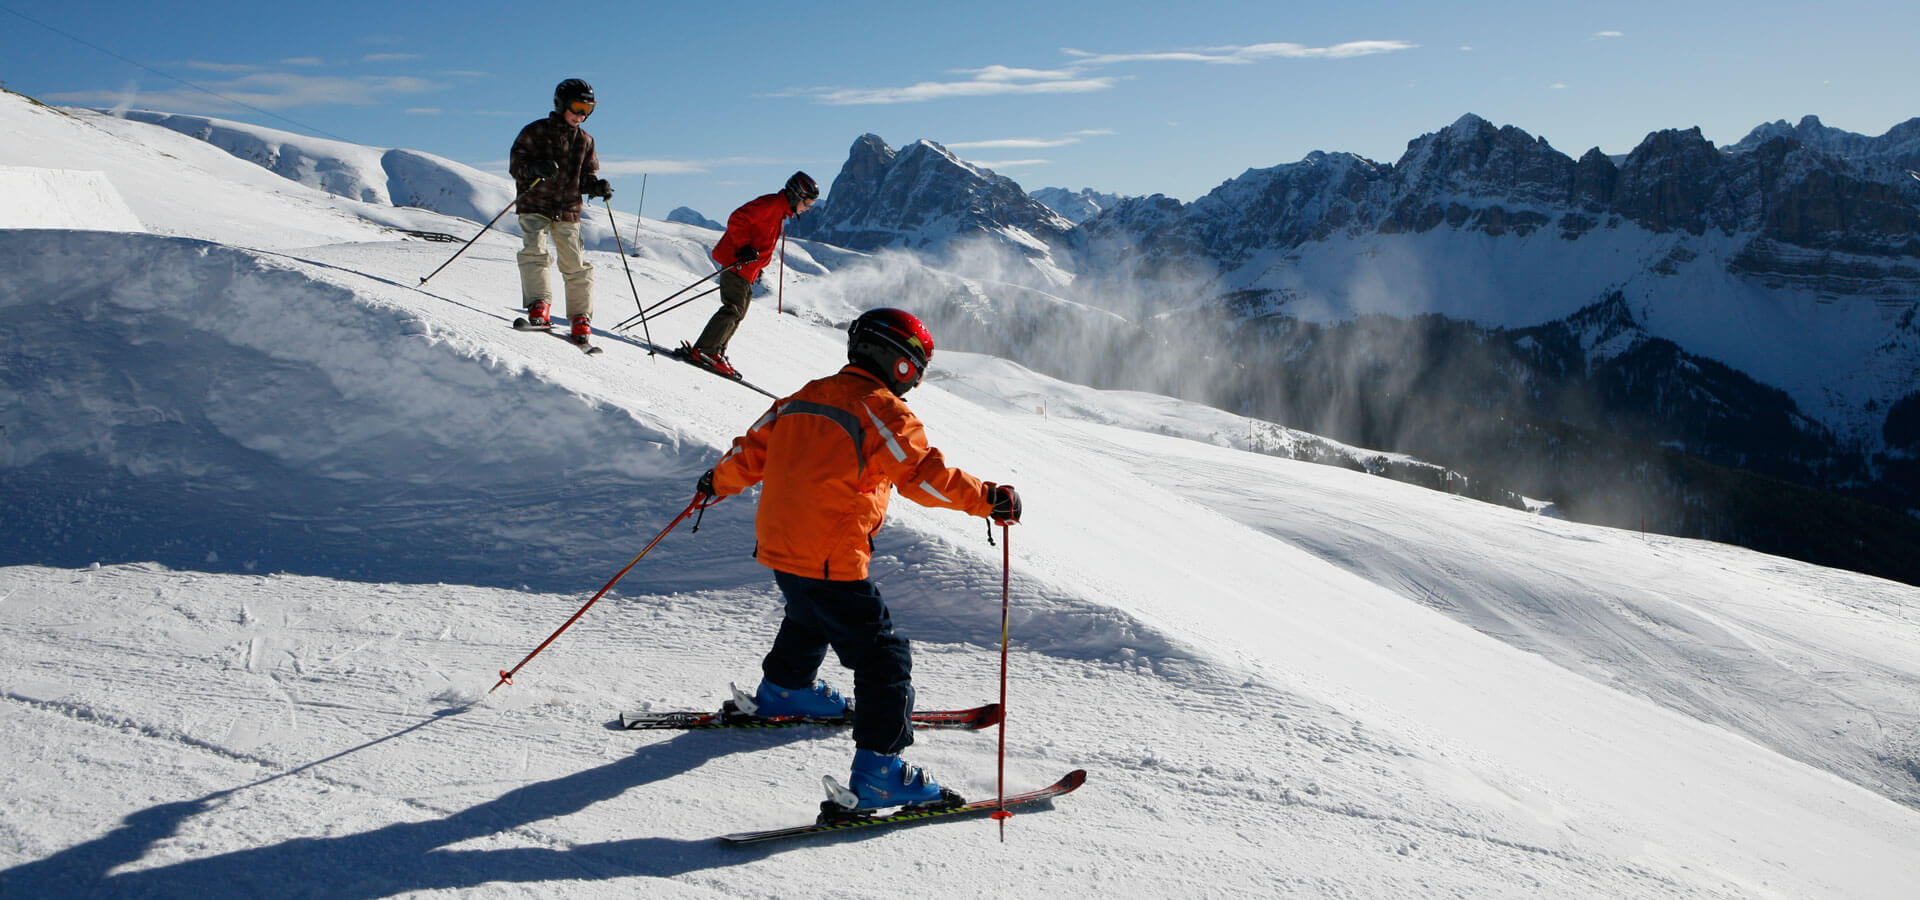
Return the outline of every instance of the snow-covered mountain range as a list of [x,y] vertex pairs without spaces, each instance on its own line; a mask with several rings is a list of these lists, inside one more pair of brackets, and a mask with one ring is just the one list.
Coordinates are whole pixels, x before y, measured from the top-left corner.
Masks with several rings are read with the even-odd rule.
[[[989,547],[976,520],[899,503],[877,544],[876,573],[914,650],[922,703],[973,703],[996,696],[1003,559],[1011,561],[1012,636],[1006,778],[1017,789],[1079,766],[1091,780],[1073,797],[1006,822],[939,825],[745,852],[715,845],[714,834],[811,817],[820,774],[843,774],[851,743],[830,729],[649,735],[607,729],[620,708],[704,709],[753,671],[779,617],[779,596],[751,557],[753,498],[731,499],[668,538],[508,687],[486,690],[689,502],[693,482],[767,400],[602,329],[599,358],[550,337],[513,331],[516,238],[489,232],[423,288],[453,248],[411,233],[475,234],[476,221],[326,193],[154,124],[43,107],[0,92],[0,165],[17,217],[0,234],[0,717],[0,895],[28,897],[865,896],[928,883],[961,897],[1024,891],[1055,896],[1905,897],[1920,878],[1919,588],[1710,543],[1594,527],[1254,451],[1292,433],[1187,401],[1066,384],[1006,360],[942,349],[912,401],[951,462],[1021,485],[1027,518]],[[782,303],[756,303],[732,352],[755,380],[784,392],[839,365],[849,310],[891,300],[855,271],[905,261],[795,241]],[[705,274],[706,229],[624,217],[633,257],[595,243],[602,309],[665,294]],[[970,797],[991,796],[1000,733],[923,735],[909,756]],[[1039,308],[1041,297],[947,274],[939,284],[978,291],[977,315]],[[652,323],[656,341],[689,338],[703,317],[685,313]]]
[[[1783,552],[1808,536],[1764,520],[1715,527],[1688,510],[1731,507],[1757,483],[1708,471],[1684,474],[1662,456],[1675,452],[1718,469],[1748,472],[1874,503],[1920,522],[1920,182],[1906,173],[1920,163],[1920,119],[1873,139],[1824,127],[1815,118],[1762,126],[1736,145],[1717,149],[1695,129],[1657,131],[1619,160],[1594,150],[1574,159],[1524,131],[1470,115],[1416,140],[1396,163],[1319,151],[1296,163],[1250,170],[1190,204],[1159,196],[1124,198],[1064,231],[1034,225],[1013,186],[922,141],[912,147],[912,177],[871,134],[858,142],[835,187],[857,198],[862,232],[879,245],[935,248],[993,243],[1059,276],[1037,288],[1118,313],[1150,334],[1101,336],[1125,362],[1090,353],[1049,353],[1021,333],[971,348],[1022,357],[1063,378],[1179,394],[1358,442],[1410,451],[1504,481],[1519,491],[1561,497],[1597,520],[1752,542]],[[1780,496],[1746,506],[1781,507]]]

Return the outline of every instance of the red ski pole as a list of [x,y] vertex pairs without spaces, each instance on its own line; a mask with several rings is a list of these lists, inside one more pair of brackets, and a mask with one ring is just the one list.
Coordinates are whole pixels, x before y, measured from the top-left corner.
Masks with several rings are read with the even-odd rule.
[[1002,522],[1003,575],[1002,648],[1000,675],[1000,697],[1001,719],[999,733],[997,801],[1000,807],[991,814],[992,818],[999,821],[1000,839],[1004,843],[1004,821],[1014,815],[1004,807],[1004,764],[1006,740],[1007,676],[1008,664],[1010,592],[1010,523]]
[[784,235],[784,223],[783,221],[780,239],[780,250],[779,261],[780,267],[776,313],[784,313],[784,291],[785,257],[786,239]]
[[[697,510],[713,504],[709,503],[703,506],[701,502],[707,495],[697,493],[690,505],[674,519],[644,548],[582,607],[558,629],[510,670],[501,670],[500,681],[489,690],[490,694],[500,686],[512,684],[512,676],[556,639],[618,582],[674,528]],[[718,502],[718,498],[713,498],[711,502]]]

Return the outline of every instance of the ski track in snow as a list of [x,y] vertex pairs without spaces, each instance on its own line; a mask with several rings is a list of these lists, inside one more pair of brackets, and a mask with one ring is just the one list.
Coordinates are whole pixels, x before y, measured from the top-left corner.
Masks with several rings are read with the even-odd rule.
[[[422,289],[449,247],[394,239],[396,225],[471,234],[473,222],[339,199],[287,182],[179,134],[97,116],[67,117],[0,97],[0,124],[36,137],[0,152],[0,163],[102,169],[149,234],[0,230],[0,347],[5,347],[0,555],[0,896],[893,896],[902,880],[956,896],[1903,896],[1920,877],[1914,779],[1920,770],[1920,591],[1714,545],[1575,526],[1327,467],[1282,461],[1148,432],[1213,433],[1234,422],[1217,411],[1059,385],[999,361],[946,352],[912,402],[951,461],[1023,489],[1029,521],[1011,530],[1013,619],[1006,786],[1017,791],[1087,767],[1082,790],[996,827],[955,823],[744,849],[717,846],[713,835],[809,819],[822,774],[844,774],[851,742],[831,729],[638,734],[610,726],[621,709],[711,709],[731,681],[750,686],[779,619],[779,594],[751,558],[753,498],[729,499],[673,535],[561,638],[497,692],[487,689],[687,504],[693,482],[766,399],[604,333],[601,358],[511,332],[514,238],[491,233]],[[895,501],[873,569],[914,649],[921,706],[972,705],[998,694],[1000,555],[977,520]],[[785,292],[792,316],[758,301],[732,353],[754,380],[784,393],[838,365],[846,289],[800,248]],[[906,755],[970,798],[991,795],[998,731],[924,733]],[[629,262],[642,296],[663,296],[703,273],[699,230],[648,222]],[[600,323],[627,315],[622,259],[595,251]],[[685,312],[653,324],[656,344],[690,337],[703,316]],[[69,327],[26,332],[49,305]]]

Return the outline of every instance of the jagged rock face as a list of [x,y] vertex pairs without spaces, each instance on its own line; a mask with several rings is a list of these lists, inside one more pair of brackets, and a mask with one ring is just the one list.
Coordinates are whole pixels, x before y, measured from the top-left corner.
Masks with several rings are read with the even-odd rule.
[[1734,157],[1735,165],[1751,170],[1750,182],[1762,204],[1736,225],[1741,230],[1759,230],[1766,238],[1813,249],[1884,255],[1914,255],[1920,235],[1920,213],[1898,185],[1871,180],[1849,161],[1818,151],[1787,137],[1768,139],[1748,154]]
[[1073,224],[1029,196],[1008,178],[963,162],[935,143],[921,140],[896,152],[875,135],[867,134],[854,142],[846,162],[821,205],[791,223],[789,234],[858,250],[889,248],[927,249],[970,235],[1014,235],[1012,243],[1035,252],[1034,241],[1047,245],[1061,244]]
[[1720,184],[1724,159],[1697,127],[1683,131],[1671,130],[1652,133],[1630,154],[1621,167],[1614,208],[1627,218],[1657,233],[1683,231],[1697,235],[1706,232],[1715,199],[1713,188]]
[[1497,129],[1485,120],[1469,114],[1445,130],[1412,141],[1391,174],[1393,201],[1379,231],[1428,231],[1443,224],[1473,228],[1497,235],[1511,232],[1524,235],[1548,223],[1572,194],[1575,162],[1540,139],[1510,126]]

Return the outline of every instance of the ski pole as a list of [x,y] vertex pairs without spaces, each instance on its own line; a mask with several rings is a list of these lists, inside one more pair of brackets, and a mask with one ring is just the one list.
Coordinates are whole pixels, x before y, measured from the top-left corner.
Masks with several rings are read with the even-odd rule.
[[[633,295],[636,302],[636,308],[641,310],[641,305],[623,244],[620,239],[617,223],[614,218],[609,199],[603,198],[603,202],[606,206],[609,216],[610,223],[616,240],[616,245]],[[648,345],[653,345],[650,333],[650,327],[644,327],[646,323],[643,311],[641,321]],[[636,241],[637,239],[637,225],[636,227]]]
[[[610,330],[617,331],[629,328],[637,322],[650,316],[654,310],[690,290],[744,263],[744,261],[739,261],[733,264],[702,277],[674,292],[642,310],[639,314],[616,325]],[[711,290],[695,296],[705,296]]]
[[[433,277],[462,254],[502,216],[525,196],[526,191],[523,191],[487,223],[452,256],[427,276],[420,279],[421,287]],[[531,190],[544,179],[538,176],[528,185],[527,192]]]
[[490,694],[503,684],[512,685],[512,676],[556,639],[576,621],[639,562],[645,556],[660,543],[669,532],[698,509],[705,509],[701,502],[708,495],[696,494],[694,500],[625,566],[564,624],[510,670],[501,670],[499,681],[489,690]]
[[714,293],[721,288],[715,286],[685,299],[665,309],[654,311],[649,309],[648,319],[659,317],[671,312],[701,298]]
[[1010,595],[1010,522],[1002,522],[1003,569],[1002,646],[1000,677],[1000,696],[1001,720],[999,728],[999,737],[997,787],[999,808],[991,813],[991,817],[999,822],[1000,840],[1004,844],[1005,820],[1014,815],[1004,807],[1004,766],[1006,739],[1007,678],[1008,664]]

